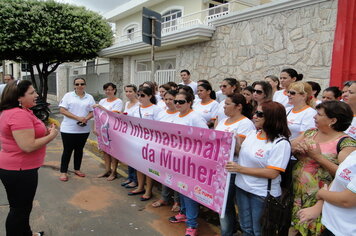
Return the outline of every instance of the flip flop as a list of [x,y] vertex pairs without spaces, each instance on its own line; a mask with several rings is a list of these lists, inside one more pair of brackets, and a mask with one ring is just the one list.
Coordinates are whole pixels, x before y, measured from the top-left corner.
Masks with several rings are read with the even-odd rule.
[[62,176],[58,178],[60,179],[58,180],[65,182],[69,181],[68,180],[68,176]]
[[152,195],[148,197],[141,196],[140,201],[147,201],[151,199],[152,197]]
[[86,176],[83,172],[77,171],[75,171],[74,174],[80,177],[85,177]]
[[116,179],[117,177],[117,175],[113,175],[115,176],[110,175],[107,179],[107,181],[112,181]]
[[131,196],[137,195],[145,193],[145,190],[143,190],[141,191],[136,192],[132,191],[128,192],[128,195]]
[[161,199],[152,203],[152,207],[157,208],[159,207],[168,205],[168,203]]

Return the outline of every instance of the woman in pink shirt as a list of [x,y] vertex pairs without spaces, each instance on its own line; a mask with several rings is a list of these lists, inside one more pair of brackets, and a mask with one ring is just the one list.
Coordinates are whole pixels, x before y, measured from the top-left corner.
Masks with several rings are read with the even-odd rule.
[[43,232],[36,233],[32,233],[29,223],[29,218],[32,208],[32,203],[35,195],[38,182],[38,170],[44,161],[46,144],[53,140],[58,133],[54,125],[47,129],[43,123],[28,109],[36,105],[36,99],[38,95],[29,80],[11,82],[5,88],[1,98],[0,107],[0,140],[2,148],[0,152],[0,178],[6,190],[8,200],[10,206],[10,210],[6,220],[6,235],[22,235],[26,236],[39,235],[43,235]]

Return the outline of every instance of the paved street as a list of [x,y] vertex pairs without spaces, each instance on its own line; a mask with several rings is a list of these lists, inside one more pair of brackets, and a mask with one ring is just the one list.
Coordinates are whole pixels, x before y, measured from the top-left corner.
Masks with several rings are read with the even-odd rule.
[[[179,235],[184,235],[185,228],[185,224],[172,224],[168,222],[167,218],[173,214],[170,211],[170,207],[164,207],[156,209],[150,206],[153,200],[146,202],[141,202],[138,196],[127,196],[128,190],[120,186],[122,179],[117,179],[111,182],[94,177],[103,171],[103,165],[99,162],[97,157],[91,152],[87,150],[83,159],[82,170],[88,176],[84,178],[77,177],[71,172],[69,181],[64,183],[58,180],[59,172],[60,157],[62,150],[62,144],[59,135],[57,139],[48,145],[45,165],[39,170],[39,184],[31,217],[31,225],[34,231],[45,231],[46,235],[59,236],[66,236],[71,235],[78,236],[97,235],[95,236],[133,235],[137,236],[144,235],[167,235],[172,236]],[[6,195],[2,185],[0,185],[0,236],[5,235],[5,221],[8,210]],[[200,220],[200,235],[215,235],[218,231],[217,227]],[[158,195],[156,192],[155,196],[157,199]],[[72,168],[72,161],[69,167]]]

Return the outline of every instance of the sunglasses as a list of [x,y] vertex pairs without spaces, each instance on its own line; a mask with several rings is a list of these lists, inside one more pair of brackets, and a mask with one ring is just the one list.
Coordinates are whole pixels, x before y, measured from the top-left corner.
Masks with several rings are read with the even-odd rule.
[[287,94],[289,94],[293,96],[297,94],[296,93],[295,91],[287,91]]
[[83,83],[75,83],[75,86],[85,86],[87,84]]
[[258,93],[256,94],[260,95],[264,92],[261,90],[259,90],[253,89],[253,93]]
[[228,86],[226,85],[221,85],[218,87],[222,88],[226,88]]
[[145,97],[147,95],[142,93],[137,95],[140,97]]
[[174,100],[174,104],[178,104],[182,105],[186,103],[188,101],[184,100]]
[[261,111],[256,111],[255,113],[256,117],[261,118],[265,117],[264,116],[264,113]]

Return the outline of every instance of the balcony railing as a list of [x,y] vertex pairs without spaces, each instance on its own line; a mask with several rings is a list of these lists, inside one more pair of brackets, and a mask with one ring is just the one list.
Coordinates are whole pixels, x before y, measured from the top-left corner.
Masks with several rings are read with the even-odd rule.
[[[222,4],[218,6],[201,11],[190,14],[168,21],[162,23],[162,36],[176,32],[181,30],[190,28],[194,26],[201,25],[210,25],[211,21],[212,21],[222,16],[229,14],[230,10],[230,6],[234,3],[230,2],[231,3]],[[129,34],[126,34],[116,38],[116,42],[115,43],[121,46],[142,41],[142,31],[143,30],[139,29]]]
[[[155,73],[155,82],[160,85],[169,82],[169,81],[178,82],[177,80],[176,73],[177,73],[176,70],[172,69],[170,70],[157,70]],[[151,71],[138,71],[140,72],[136,72],[132,82],[133,83],[137,85],[139,85],[145,82],[146,81],[150,81]]]

